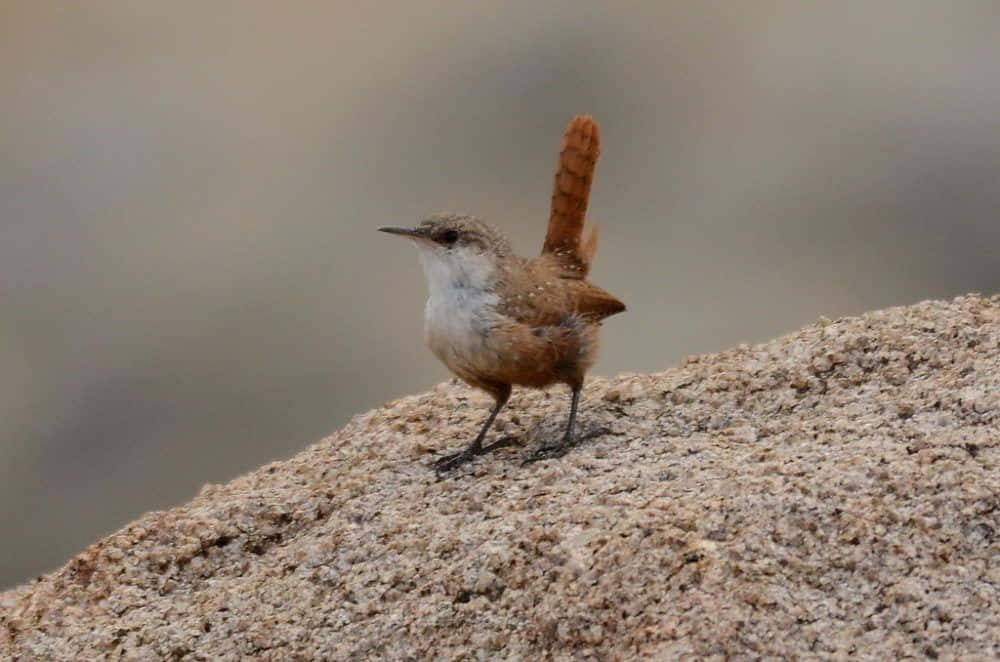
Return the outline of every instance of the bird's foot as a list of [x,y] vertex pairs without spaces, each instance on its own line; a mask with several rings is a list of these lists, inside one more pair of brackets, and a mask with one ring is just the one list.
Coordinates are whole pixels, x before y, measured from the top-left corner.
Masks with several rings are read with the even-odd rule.
[[433,462],[430,466],[439,474],[445,473],[462,465],[468,462],[478,455],[482,454],[482,449],[467,448],[462,451],[444,456]]
[[452,470],[468,462],[474,458],[500,448],[512,445],[518,440],[514,437],[504,437],[490,445],[484,446],[471,446],[457,453],[447,455],[440,458],[435,461],[430,465],[439,475]]
[[565,455],[568,451],[584,442],[594,438],[606,435],[611,433],[610,429],[605,427],[601,427],[573,437],[567,435],[558,443],[545,445],[536,450],[523,464],[528,464],[542,460],[559,458]]

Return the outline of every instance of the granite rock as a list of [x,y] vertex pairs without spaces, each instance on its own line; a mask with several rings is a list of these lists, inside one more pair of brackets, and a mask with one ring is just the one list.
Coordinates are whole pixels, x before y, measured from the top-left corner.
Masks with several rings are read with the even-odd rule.
[[968,295],[949,302],[931,301],[813,325],[768,343],[697,357],[662,373],[589,380],[582,399],[582,429],[606,426],[612,431],[557,459],[523,465],[534,447],[561,434],[569,399],[561,390],[516,392],[495,433],[519,440],[440,479],[426,465],[440,454],[459,449],[473,436],[488,410],[489,399],[456,382],[355,417],[344,429],[286,461],[271,464],[227,484],[206,486],[188,505],[145,516],[88,548],[58,571],[0,595],[0,659],[237,660],[756,659],[760,657],[998,659],[1000,643],[1000,298]]

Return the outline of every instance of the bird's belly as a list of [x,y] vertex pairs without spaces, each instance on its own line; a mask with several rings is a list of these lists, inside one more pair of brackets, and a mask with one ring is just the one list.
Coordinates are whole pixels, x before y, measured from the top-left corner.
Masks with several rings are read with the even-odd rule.
[[430,349],[443,363],[460,376],[487,376],[496,359],[489,337],[490,331],[494,324],[496,296],[486,293],[458,293],[451,296],[429,298],[425,309],[425,338]]

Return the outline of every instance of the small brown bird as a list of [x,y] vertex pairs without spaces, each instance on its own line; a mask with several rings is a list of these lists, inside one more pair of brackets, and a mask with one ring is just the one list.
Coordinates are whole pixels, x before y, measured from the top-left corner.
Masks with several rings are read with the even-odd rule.
[[585,213],[600,144],[598,126],[590,116],[576,116],[569,124],[563,137],[545,241],[540,257],[529,259],[514,255],[505,237],[493,227],[472,216],[442,214],[429,217],[414,228],[383,227],[379,230],[413,239],[419,250],[429,290],[425,311],[425,337],[432,352],[460,379],[493,395],[496,403],[476,439],[464,450],[436,461],[438,471],[447,471],[491,449],[481,443],[497,415],[508,399],[513,385],[541,388],[563,382],[573,391],[569,419],[562,443],[540,449],[534,459],[560,456],[581,439],[573,434],[582,382],[596,355],[601,320],[626,309],[621,301],[585,279],[597,247],[596,225],[583,240]]

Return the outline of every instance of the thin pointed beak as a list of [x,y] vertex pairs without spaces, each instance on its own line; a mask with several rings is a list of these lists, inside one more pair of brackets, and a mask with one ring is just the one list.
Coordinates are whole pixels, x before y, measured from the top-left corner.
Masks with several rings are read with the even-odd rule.
[[387,226],[378,228],[379,231],[391,234],[399,235],[412,238],[423,238],[424,234],[417,229]]

